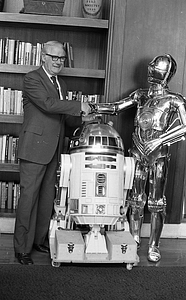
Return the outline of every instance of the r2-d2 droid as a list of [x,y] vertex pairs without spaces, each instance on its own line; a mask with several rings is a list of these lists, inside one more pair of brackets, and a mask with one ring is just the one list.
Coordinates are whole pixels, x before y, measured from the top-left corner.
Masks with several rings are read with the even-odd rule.
[[[50,224],[49,236],[51,257],[53,266],[60,266],[61,262],[92,263],[126,263],[126,266],[129,270],[140,261],[137,254],[137,245],[129,231],[128,223],[126,217],[126,213],[127,207],[126,202],[127,192],[132,186],[134,171],[134,160],[130,157],[124,157],[124,149],[121,137],[112,126],[112,124],[105,124],[99,119],[95,121],[85,124],[81,130],[77,129],[70,143],[69,154],[61,154],[61,160],[59,169],[57,175],[57,194],[54,204],[55,213]],[[82,226],[88,228],[86,233],[81,230]]]

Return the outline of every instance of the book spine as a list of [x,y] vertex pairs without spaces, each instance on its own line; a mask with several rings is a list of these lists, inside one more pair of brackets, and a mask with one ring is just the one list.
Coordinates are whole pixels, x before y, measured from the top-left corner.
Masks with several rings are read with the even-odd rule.
[[26,42],[25,45],[25,57],[24,64],[26,65],[30,65],[31,63],[31,54],[32,44],[28,42]]
[[14,59],[15,45],[15,40],[13,39],[9,39],[8,44],[8,59],[7,63],[9,64],[13,64],[14,63]]
[[71,68],[72,67],[70,53],[70,43],[68,42],[66,42],[66,47],[67,51],[66,49],[67,55],[68,67]]
[[9,38],[7,37],[5,38],[4,51],[4,63],[7,64],[8,62],[8,58],[9,44]]
[[8,209],[12,209],[13,207],[13,182],[10,181],[6,184],[8,185],[7,196],[7,207]]
[[1,201],[1,208],[5,209],[7,206],[7,183],[6,182],[2,182],[1,197],[2,198]]
[[0,113],[3,113],[4,111],[4,88],[2,85],[0,88]]
[[16,40],[15,43],[15,47],[14,60],[14,64],[18,64],[19,60],[19,45],[20,41],[18,40]]

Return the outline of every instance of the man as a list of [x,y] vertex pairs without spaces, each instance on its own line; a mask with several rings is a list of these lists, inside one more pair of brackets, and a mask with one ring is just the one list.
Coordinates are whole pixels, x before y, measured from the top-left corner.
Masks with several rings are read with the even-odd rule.
[[91,110],[88,104],[77,101],[66,101],[66,87],[64,82],[61,78],[57,76],[62,69],[64,65],[66,54],[62,44],[56,41],[50,41],[45,43],[42,52],[42,66],[37,69],[26,74],[24,78],[23,93],[24,120],[20,134],[19,141],[18,156],[20,160],[20,197],[17,208],[14,238],[14,243],[15,255],[20,263],[26,265],[32,265],[33,261],[30,254],[33,247],[40,252],[49,253],[49,248],[45,243],[52,211],[55,194],[56,171],[58,163],[59,145],[64,138],[65,130],[64,123],[73,126],[79,126],[82,120],[81,116],[82,112],[85,117],[89,114]]
[[[148,179],[149,183],[148,208],[151,214],[151,229],[147,260],[154,262],[158,262],[161,258],[159,247],[159,242],[166,214],[166,201],[165,192],[168,169],[169,153],[169,149],[168,145],[172,144],[181,140],[186,132],[186,100],[181,95],[171,92],[167,85],[175,73],[177,66],[175,61],[171,55],[165,54],[154,58],[148,65],[148,75],[149,89],[139,89],[127,97],[115,103],[99,104],[95,108],[95,112],[109,114],[114,114],[134,105],[138,106],[134,123],[133,144],[130,152],[136,161],[133,187],[129,196],[129,208],[130,230],[139,247],[140,243],[140,233],[143,220],[144,208],[147,198],[145,191],[146,184]],[[176,114],[179,125],[174,124],[173,118]]]

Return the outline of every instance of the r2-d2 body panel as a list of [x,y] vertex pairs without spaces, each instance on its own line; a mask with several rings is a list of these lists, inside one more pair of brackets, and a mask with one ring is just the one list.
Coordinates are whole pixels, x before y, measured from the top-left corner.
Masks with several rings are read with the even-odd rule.
[[123,142],[113,127],[107,124],[91,124],[84,128],[79,138],[74,137],[70,146],[70,153],[72,168],[70,176],[69,196],[70,200],[70,213],[74,221],[78,224],[83,224],[114,225],[117,221],[120,214],[120,209],[124,204],[124,182],[123,178],[124,162]]

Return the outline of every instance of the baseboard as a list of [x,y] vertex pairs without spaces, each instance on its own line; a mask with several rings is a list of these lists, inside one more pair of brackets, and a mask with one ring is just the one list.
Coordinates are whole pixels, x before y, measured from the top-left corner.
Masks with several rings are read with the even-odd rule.
[[[161,238],[186,238],[186,223],[183,223],[179,224],[165,224],[162,233]],[[0,232],[3,233],[12,233],[14,232],[15,218],[0,218]],[[144,223],[142,227],[142,231],[141,236],[144,237],[149,237],[150,231],[150,224],[148,223]]]
[[[183,223],[179,224],[165,224],[163,228],[162,235],[161,233],[161,238],[186,238],[186,223]],[[148,223],[144,223],[142,227],[141,237],[149,237],[150,231],[150,224]]]

